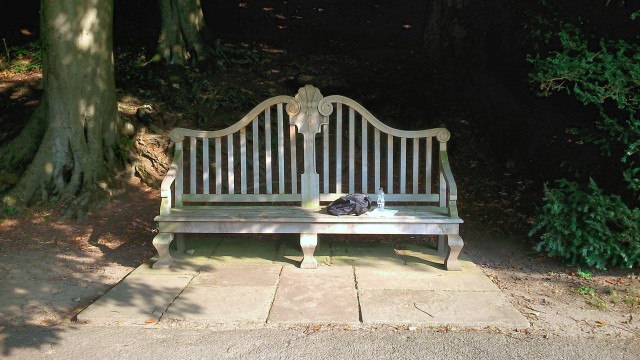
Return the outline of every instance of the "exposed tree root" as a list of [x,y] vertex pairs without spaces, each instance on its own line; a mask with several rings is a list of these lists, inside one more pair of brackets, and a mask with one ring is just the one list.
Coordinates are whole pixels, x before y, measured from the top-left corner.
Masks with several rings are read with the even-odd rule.
[[0,149],[0,193],[3,193],[16,184],[27,165],[33,158],[41,141],[46,129],[45,113],[42,104],[36,108],[36,109],[24,128],[19,134],[5,146]]

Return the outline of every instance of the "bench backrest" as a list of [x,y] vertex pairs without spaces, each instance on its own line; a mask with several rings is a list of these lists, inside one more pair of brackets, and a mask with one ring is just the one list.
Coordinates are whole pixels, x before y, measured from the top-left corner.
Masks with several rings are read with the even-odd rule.
[[450,135],[446,129],[440,128],[421,131],[405,131],[392,128],[382,123],[356,101],[342,96],[323,97],[318,89],[308,85],[300,89],[296,97],[278,96],[261,103],[234,125],[219,131],[204,131],[179,128],[173,130],[170,135],[175,144],[174,163],[171,167],[175,173],[175,206],[181,207],[187,203],[233,202],[297,202],[306,207],[318,207],[320,202],[329,202],[346,193],[366,193],[374,199],[379,188],[383,188],[388,202],[428,202],[446,206],[447,195],[453,191],[455,201],[455,184],[448,168],[446,145]]

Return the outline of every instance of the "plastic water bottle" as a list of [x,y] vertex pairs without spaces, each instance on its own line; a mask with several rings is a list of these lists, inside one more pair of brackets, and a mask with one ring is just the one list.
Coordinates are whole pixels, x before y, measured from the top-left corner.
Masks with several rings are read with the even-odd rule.
[[383,189],[381,187],[378,192],[377,201],[377,205],[378,211],[384,211],[385,204],[384,193]]

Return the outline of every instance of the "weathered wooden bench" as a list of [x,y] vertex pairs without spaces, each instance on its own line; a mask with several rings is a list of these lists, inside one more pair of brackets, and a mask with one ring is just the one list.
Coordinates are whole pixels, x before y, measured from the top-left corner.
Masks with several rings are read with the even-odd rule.
[[[261,103],[235,124],[223,130],[207,131],[176,128],[169,134],[175,145],[173,161],[161,185],[160,215],[154,218],[160,231],[152,241],[159,254],[154,268],[170,267],[173,261],[169,254],[169,243],[176,237],[179,251],[184,249],[184,233],[300,233],[300,244],[303,254],[301,268],[317,268],[317,262],[313,256],[319,234],[438,234],[438,247],[447,270],[461,270],[458,256],[464,244],[458,232],[461,220],[456,209],[457,189],[448,161],[447,144],[451,134],[443,128],[420,131],[403,131],[384,125],[355,100],[336,95],[324,97],[317,88],[307,85],[299,90],[296,96],[276,96]],[[378,188],[384,188],[387,207],[398,211],[395,216],[382,218],[366,216],[331,216],[321,207],[347,193],[365,193],[375,200]],[[316,164],[321,164],[320,175],[316,171]]]

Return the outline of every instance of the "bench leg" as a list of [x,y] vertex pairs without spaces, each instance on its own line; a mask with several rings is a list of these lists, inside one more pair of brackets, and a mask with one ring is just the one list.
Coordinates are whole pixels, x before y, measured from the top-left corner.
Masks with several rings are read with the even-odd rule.
[[173,265],[173,260],[169,253],[169,246],[174,236],[172,233],[160,233],[155,236],[153,240],[153,244],[156,249],[158,253],[158,261],[152,265],[154,269],[169,268]]
[[463,269],[458,259],[458,257],[464,245],[462,238],[456,234],[448,234],[447,237],[448,252],[444,262],[446,270],[452,270],[459,271]]
[[317,260],[313,256],[317,243],[317,234],[313,233],[301,233],[300,236],[300,245],[302,249],[304,256],[299,268],[306,269],[316,269],[318,266]]
[[438,239],[437,250],[439,255],[444,256],[446,255],[447,251],[446,244],[447,246],[446,239],[446,235],[438,235]]
[[181,233],[176,233],[178,234],[175,234],[177,250],[178,253],[184,253],[186,249],[186,245],[185,234]]

